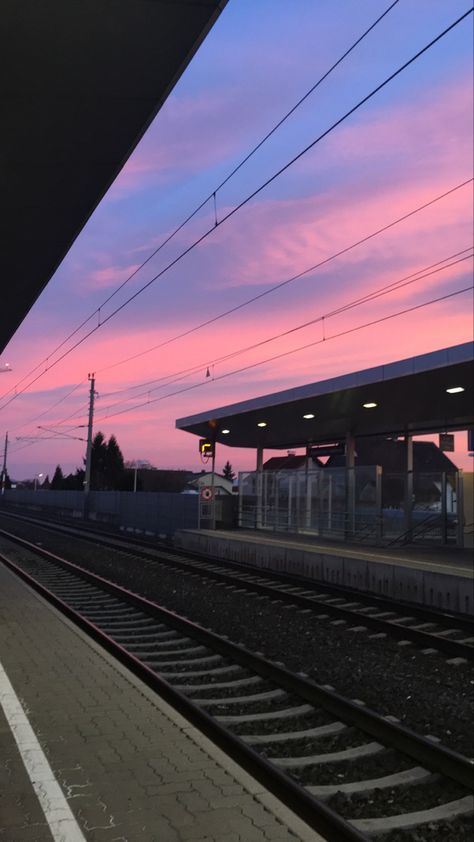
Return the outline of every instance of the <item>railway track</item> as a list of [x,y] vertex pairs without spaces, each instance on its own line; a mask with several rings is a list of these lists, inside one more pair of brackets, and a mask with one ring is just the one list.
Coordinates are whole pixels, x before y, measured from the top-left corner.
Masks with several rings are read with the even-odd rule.
[[[385,635],[401,642],[410,642],[428,654],[441,653],[451,659],[474,660],[474,620],[468,616],[443,613],[417,606],[385,600],[354,591],[350,592],[274,574],[256,572],[234,564],[183,554],[165,547],[154,548],[119,536],[110,536],[77,528],[15,516],[18,520],[36,524],[60,534],[72,535],[86,541],[127,554],[135,561],[140,560],[165,565],[169,569],[190,575],[194,575],[281,602],[314,612],[322,621],[331,618],[350,632],[363,632],[380,637]],[[13,533],[0,530],[7,537]]]
[[410,833],[414,828],[447,824],[465,830],[474,809],[472,760],[406,728],[391,717],[382,717],[364,706],[260,656],[164,608],[17,536],[10,552],[0,554],[1,561],[63,611],[157,691],[325,837],[332,840],[358,840],[388,835]]

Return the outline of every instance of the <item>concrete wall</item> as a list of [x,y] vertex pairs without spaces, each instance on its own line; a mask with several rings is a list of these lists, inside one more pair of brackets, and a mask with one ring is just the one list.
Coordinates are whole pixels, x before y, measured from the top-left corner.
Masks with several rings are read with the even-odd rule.
[[[89,519],[107,523],[120,528],[150,532],[157,535],[172,536],[176,530],[196,527],[198,520],[198,496],[164,492],[99,492],[95,491],[90,493],[89,506]],[[49,512],[55,516],[83,518],[84,494],[79,491],[36,491],[15,489],[6,491],[3,500],[4,505],[13,510],[17,507],[30,512]]]
[[194,530],[175,533],[174,545],[184,549],[238,562],[254,567],[298,576],[386,596],[436,608],[442,608],[468,614],[473,614],[473,582],[471,577],[433,571],[360,557],[362,550],[353,556],[345,549],[324,551],[320,548],[314,549],[307,545],[281,541],[267,542],[261,538],[215,533]]

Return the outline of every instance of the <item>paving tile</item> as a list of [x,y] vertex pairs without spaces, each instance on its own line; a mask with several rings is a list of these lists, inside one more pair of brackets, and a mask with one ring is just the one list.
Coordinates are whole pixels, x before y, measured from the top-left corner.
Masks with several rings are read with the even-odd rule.
[[[282,820],[263,807],[214,756],[224,757],[217,749],[207,750],[203,735],[191,737],[196,731],[185,721],[180,727],[163,710],[169,710],[126,671],[71,626],[6,571],[0,567],[0,659],[26,711],[27,715],[87,842],[266,842],[270,840],[293,840],[297,839]],[[52,842],[49,831],[7,723],[0,708],[0,807],[6,815],[7,842]]]

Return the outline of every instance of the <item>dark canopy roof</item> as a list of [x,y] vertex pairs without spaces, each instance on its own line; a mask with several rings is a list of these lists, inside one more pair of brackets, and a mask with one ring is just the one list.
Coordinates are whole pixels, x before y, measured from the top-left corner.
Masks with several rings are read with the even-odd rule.
[[[357,436],[420,434],[442,431],[466,429],[473,426],[473,343],[465,343],[407,359],[260,397],[177,420],[176,427],[202,437],[215,437],[217,441],[233,446],[256,448],[260,444],[269,449],[285,449],[309,444],[337,441],[350,432]],[[447,393],[446,388],[462,386],[464,391],[454,394]],[[368,402],[376,403],[375,408],[367,409],[362,405]],[[314,419],[303,419],[304,414],[314,414]],[[260,422],[267,422],[265,427],[257,427]]]
[[0,309],[0,353],[41,292],[140,139],[225,4],[226,0],[74,0],[2,0],[1,11],[3,28],[1,89],[2,129],[0,136],[3,217],[2,228],[2,289]]
[[[406,470],[406,453],[405,442],[401,440],[394,440],[366,438],[357,440],[355,459],[355,465],[380,465],[385,471],[403,474]],[[453,473],[459,471],[456,466],[434,442],[416,441],[413,444],[413,468],[416,473],[442,472]],[[345,466],[345,455],[334,455],[329,458],[327,464],[329,468]]]

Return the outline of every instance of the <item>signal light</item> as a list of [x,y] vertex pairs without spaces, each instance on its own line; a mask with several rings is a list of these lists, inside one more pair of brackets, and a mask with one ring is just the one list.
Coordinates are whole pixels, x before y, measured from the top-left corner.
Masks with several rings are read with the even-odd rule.
[[201,456],[210,457],[214,457],[214,442],[209,439],[199,439],[199,451]]

